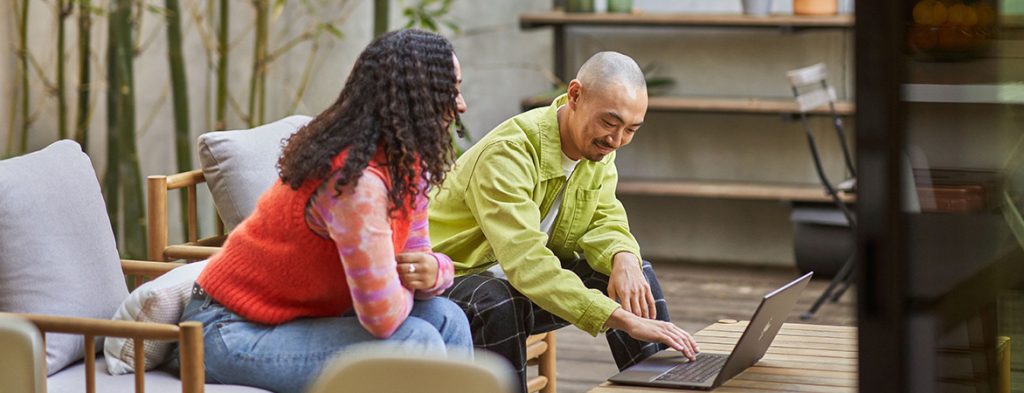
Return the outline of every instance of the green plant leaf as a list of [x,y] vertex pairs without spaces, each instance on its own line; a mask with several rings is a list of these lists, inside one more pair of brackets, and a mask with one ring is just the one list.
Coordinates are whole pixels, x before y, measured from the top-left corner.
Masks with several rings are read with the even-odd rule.
[[284,8],[286,4],[286,0],[275,0],[272,6],[271,16],[271,20],[277,20],[279,16],[283,13]]
[[344,34],[342,31],[332,24],[328,23],[324,23],[323,26],[323,30],[327,31],[329,33],[339,39],[343,39],[344,38]]

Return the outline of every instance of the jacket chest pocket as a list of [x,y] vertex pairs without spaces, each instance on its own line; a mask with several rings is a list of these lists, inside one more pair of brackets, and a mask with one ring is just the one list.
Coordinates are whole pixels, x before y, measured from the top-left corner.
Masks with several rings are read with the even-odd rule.
[[571,201],[572,205],[568,206],[571,211],[568,234],[565,244],[567,248],[576,249],[575,244],[590,226],[599,201],[600,188],[594,189],[586,189],[580,188],[575,190],[575,198]]

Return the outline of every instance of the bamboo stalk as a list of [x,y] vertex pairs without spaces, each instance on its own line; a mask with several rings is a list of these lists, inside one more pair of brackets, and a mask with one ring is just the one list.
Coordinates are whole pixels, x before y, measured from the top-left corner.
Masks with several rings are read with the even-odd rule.
[[[18,109],[19,93],[18,89],[14,89],[12,98],[9,102],[9,115],[7,128],[6,151],[6,155],[11,156],[15,155],[15,150],[17,134],[16,122]],[[16,14],[18,11],[18,5],[17,0],[10,0],[11,10],[12,14]],[[17,31],[18,20],[15,21],[15,31]],[[17,57],[18,52],[15,50],[15,57]],[[17,72],[15,75],[15,79],[17,79]]]
[[121,23],[118,23],[122,13],[118,4],[109,3],[108,15],[107,80],[108,91],[106,96],[107,136],[106,146],[107,152],[105,172],[103,178],[106,207],[115,238],[120,239],[120,220],[119,210],[121,189],[118,162],[120,155],[119,133],[117,132],[119,125],[118,110],[120,86],[117,69],[117,53],[122,45]]
[[291,107],[288,113],[290,114],[295,113],[301,103],[302,98],[311,78],[312,70],[314,63],[320,47],[319,36],[313,40],[311,50],[306,62],[303,72],[300,79],[300,83],[297,90]]
[[130,257],[144,257],[146,253],[146,245],[142,185],[138,156],[135,144],[135,113],[133,71],[134,51],[132,37],[133,33],[131,20],[132,0],[114,0],[115,11],[111,13],[110,22],[112,24],[110,41],[113,51],[112,60],[116,84],[111,84],[115,107],[113,111],[115,127],[110,132],[116,132],[119,155],[114,157],[110,163],[116,163],[121,183],[121,193],[124,198],[122,218],[124,226],[123,238],[126,254]]
[[30,122],[29,98],[30,94],[29,87],[29,73],[27,36],[27,24],[29,12],[29,4],[31,0],[22,0],[20,4],[18,29],[19,39],[18,53],[19,63],[19,68],[21,80],[22,116],[21,133],[19,143],[19,153],[26,153],[28,146],[28,137]]
[[388,31],[389,11],[390,0],[374,0],[374,37],[378,37],[387,32]]
[[215,130],[222,130],[226,129],[226,114],[228,88],[227,79],[229,56],[229,38],[228,34],[229,28],[229,4],[228,0],[220,0],[219,23],[217,37],[217,52],[218,56],[217,67],[217,82],[216,103]]
[[65,0],[56,0],[57,29],[56,78],[56,84],[58,128],[58,135],[59,139],[68,139],[67,120],[67,104],[65,88],[65,75],[64,71],[65,67],[65,20],[68,14],[66,7]]
[[89,105],[90,93],[90,57],[91,51],[90,47],[91,29],[91,7],[90,0],[77,0],[79,5],[78,26],[79,77],[76,127],[74,139],[81,145],[84,151],[88,152]]
[[262,111],[265,101],[264,91],[265,87],[265,66],[267,42],[267,26],[269,23],[269,11],[268,0],[254,0],[254,5],[256,8],[256,27],[254,43],[254,52],[253,69],[250,82],[250,88],[248,122],[250,128],[263,123],[263,115]]
[[[175,129],[174,137],[176,154],[177,172],[185,172],[192,169],[191,150],[190,119],[188,99],[187,76],[184,64],[184,56],[182,50],[181,13],[178,0],[165,0],[167,23],[168,55],[169,61]],[[178,193],[181,204],[180,214],[182,222],[187,222],[189,217],[185,208],[187,204],[187,196],[182,193]],[[187,237],[188,231],[184,227],[182,233]]]

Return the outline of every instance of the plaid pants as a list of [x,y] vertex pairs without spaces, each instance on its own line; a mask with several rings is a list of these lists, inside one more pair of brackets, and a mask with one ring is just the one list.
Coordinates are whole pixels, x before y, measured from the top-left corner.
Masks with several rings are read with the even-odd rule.
[[[469,321],[475,347],[494,352],[508,359],[517,372],[522,391],[526,393],[526,338],[531,335],[555,330],[568,325],[566,321],[542,309],[512,287],[508,280],[485,273],[456,277],[452,286],[443,294],[463,309]],[[661,344],[640,341],[619,330],[611,329],[605,335],[618,368],[622,370],[668,347]],[[563,261],[562,267],[578,275],[586,287],[596,289],[606,294],[609,277],[592,269],[583,258],[571,261]],[[669,321],[668,308],[650,262],[643,261],[643,272],[650,285],[656,305],[658,320]]]

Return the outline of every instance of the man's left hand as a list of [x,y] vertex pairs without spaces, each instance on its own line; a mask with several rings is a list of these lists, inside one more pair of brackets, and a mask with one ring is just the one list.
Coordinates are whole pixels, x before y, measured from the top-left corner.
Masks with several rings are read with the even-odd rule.
[[641,262],[637,256],[628,252],[620,252],[614,255],[607,293],[610,298],[619,302],[624,310],[642,318],[651,319],[656,319],[656,305],[648,282],[641,268]]

